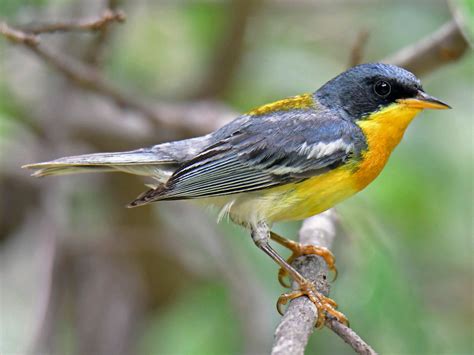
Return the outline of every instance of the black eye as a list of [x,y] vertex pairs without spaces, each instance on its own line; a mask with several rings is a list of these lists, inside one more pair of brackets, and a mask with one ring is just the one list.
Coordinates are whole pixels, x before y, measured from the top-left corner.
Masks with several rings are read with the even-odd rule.
[[378,96],[382,97],[386,97],[390,94],[391,90],[391,86],[388,82],[383,80],[379,80],[374,86],[374,91]]

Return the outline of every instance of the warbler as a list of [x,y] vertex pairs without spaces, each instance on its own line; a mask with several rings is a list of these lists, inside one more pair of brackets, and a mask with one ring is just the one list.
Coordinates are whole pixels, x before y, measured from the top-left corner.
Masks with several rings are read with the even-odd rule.
[[323,324],[327,313],[342,322],[347,321],[344,315],[336,310],[337,304],[317,291],[312,283],[306,279],[270,246],[270,238],[291,249],[293,254],[289,261],[302,254],[316,254],[324,257],[329,267],[334,270],[334,257],[327,249],[295,243],[270,231],[275,222],[303,219],[322,212],[363,189],[378,176],[412,120],[422,109],[448,109],[448,105],[424,92],[420,81],[412,73],[397,66],[378,63],[370,63],[356,66],[330,80],[314,93],[295,96],[258,107],[239,117],[208,135],[125,152],[101,153],[66,157],[51,161],[27,165],[26,168],[39,169],[32,175],[42,176],[86,172],[108,172],[117,171],[152,177],[157,183],[129,204],[129,208],[154,202],[168,200],[200,199],[203,203],[215,206],[220,210],[219,217],[227,216],[234,222],[248,229],[256,245],[281,266],[279,275],[280,283],[287,274],[300,285],[300,290],[282,295],[277,302],[279,307],[295,297],[306,295],[318,308],[318,325]]

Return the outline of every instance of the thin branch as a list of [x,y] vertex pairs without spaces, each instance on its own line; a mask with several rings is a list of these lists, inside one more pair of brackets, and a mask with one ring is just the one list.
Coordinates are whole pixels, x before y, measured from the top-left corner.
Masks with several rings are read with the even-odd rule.
[[118,10],[106,9],[101,16],[93,18],[77,20],[63,21],[54,22],[39,24],[33,24],[22,26],[21,31],[32,34],[40,34],[60,32],[85,31],[100,31],[108,27],[108,25],[114,22],[118,22],[120,23],[125,21],[126,17],[123,11]]
[[367,29],[363,29],[359,31],[350,51],[348,67],[352,67],[362,63],[363,61],[364,50],[367,44],[369,37],[369,32]]
[[[22,45],[34,53],[46,63],[78,86],[109,98],[120,107],[135,110],[148,118],[155,128],[175,130],[187,134],[203,134],[208,133],[224,122],[232,118],[229,114],[230,110],[222,105],[210,100],[204,100],[177,104],[165,103],[152,104],[136,96],[117,87],[104,77],[97,69],[63,53],[57,53],[46,47],[41,45],[37,36],[28,34],[13,28],[4,23],[0,23],[0,33],[13,43]],[[198,106],[200,112],[204,111],[209,114],[197,116],[191,113]]]
[[366,343],[364,341],[354,330],[348,327],[334,319],[328,319],[325,324],[325,325],[345,341],[348,345],[352,347],[355,352],[359,354],[370,355],[376,354],[376,352]]
[[442,66],[455,61],[462,57],[467,51],[469,47],[468,43],[455,20],[452,20],[444,25],[434,33],[409,46],[402,49],[396,53],[383,60],[383,62],[394,64],[403,67],[419,76],[432,72]]
[[[104,26],[99,32],[93,39],[85,53],[84,57],[84,61],[89,64],[96,67],[100,67],[104,61],[106,45],[109,41],[113,32],[111,26]],[[117,11],[117,8],[121,2],[120,0],[107,0],[107,7],[108,11]]]
[[26,33],[16,29],[11,28],[5,23],[0,23],[0,34],[2,35],[13,43],[18,44],[22,44],[33,47],[39,45],[39,39],[34,35]]
[[230,17],[227,31],[225,31],[215,50],[214,57],[211,59],[208,74],[199,92],[195,97],[202,98],[212,98],[221,96],[229,87],[231,83],[243,55],[245,42],[245,37],[250,20],[252,16],[257,10],[262,0],[234,0],[230,5],[229,11]]
[[[306,297],[301,297],[291,301],[275,332],[275,336],[272,351],[272,355],[292,354],[296,355],[303,354],[310,335],[313,331],[318,315],[318,311],[312,302]],[[330,210],[305,220],[299,234],[300,243],[322,246],[330,249],[336,236],[337,215],[334,210]],[[318,291],[326,295],[329,293],[329,284],[327,280],[328,272],[327,266],[323,259],[313,255],[299,257],[292,265],[305,277],[314,282]],[[376,352],[351,329],[332,319],[326,319],[326,326],[337,334],[359,354],[376,354]],[[298,285],[294,283],[292,288],[296,289]]]

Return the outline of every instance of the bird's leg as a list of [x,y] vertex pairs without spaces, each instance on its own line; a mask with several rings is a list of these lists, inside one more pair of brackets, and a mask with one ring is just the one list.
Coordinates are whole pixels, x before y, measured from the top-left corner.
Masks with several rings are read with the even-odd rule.
[[[279,235],[275,233],[270,231],[270,238],[279,244],[291,250],[293,254],[287,259],[287,263],[290,264],[297,258],[303,255],[317,255],[323,258],[328,266],[329,270],[331,270],[334,274],[333,280],[335,280],[337,276],[337,270],[335,266],[335,257],[328,248],[307,244],[303,244],[284,238]],[[282,267],[279,271],[278,275],[278,279],[281,285],[288,288],[291,288],[291,284],[285,282],[285,277],[290,276],[287,270]]]
[[280,314],[284,314],[281,307],[293,299],[305,295],[314,303],[318,310],[318,319],[316,323],[317,328],[323,326],[326,318],[327,314],[335,318],[340,322],[344,324],[348,324],[347,318],[340,312],[336,310],[337,304],[331,299],[318,292],[312,282],[304,277],[284,259],[270,246],[269,241],[270,231],[266,223],[259,223],[251,229],[251,235],[255,244],[269,256],[283,269],[292,277],[295,282],[299,285],[300,289],[280,296],[277,302],[277,309]]

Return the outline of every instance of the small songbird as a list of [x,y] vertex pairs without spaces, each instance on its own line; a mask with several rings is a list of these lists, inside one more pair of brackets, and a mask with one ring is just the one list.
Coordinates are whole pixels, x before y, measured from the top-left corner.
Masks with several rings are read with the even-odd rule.
[[234,222],[248,229],[256,245],[280,265],[279,281],[283,284],[283,276],[289,276],[300,285],[300,290],[282,295],[277,302],[279,307],[294,298],[305,294],[319,309],[317,325],[323,324],[327,313],[342,322],[347,321],[344,315],[336,310],[336,303],[318,292],[310,281],[306,279],[269,245],[270,239],[292,250],[291,260],[300,255],[315,254],[324,257],[330,269],[334,270],[334,256],[325,248],[299,244],[271,232],[272,223],[283,221],[300,220],[325,211],[364,188],[378,176],[412,120],[422,109],[448,109],[448,105],[425,93],[418,79],[411,73],[396,66],[378,63],[358,65],[332,79],[314,93],[291,97],[256,108],[209,134],[201,137],[166,143],[127,152],[100,153],[75,156],[24,166],[36,170],[33,175],[42,176],[86,172],[108,172],[117,171],[152,177],[157,183],[128,205],[133,207],[164,200],[200,199],[203,203],[215,206],[220,210],[219,217],[227,216]]

